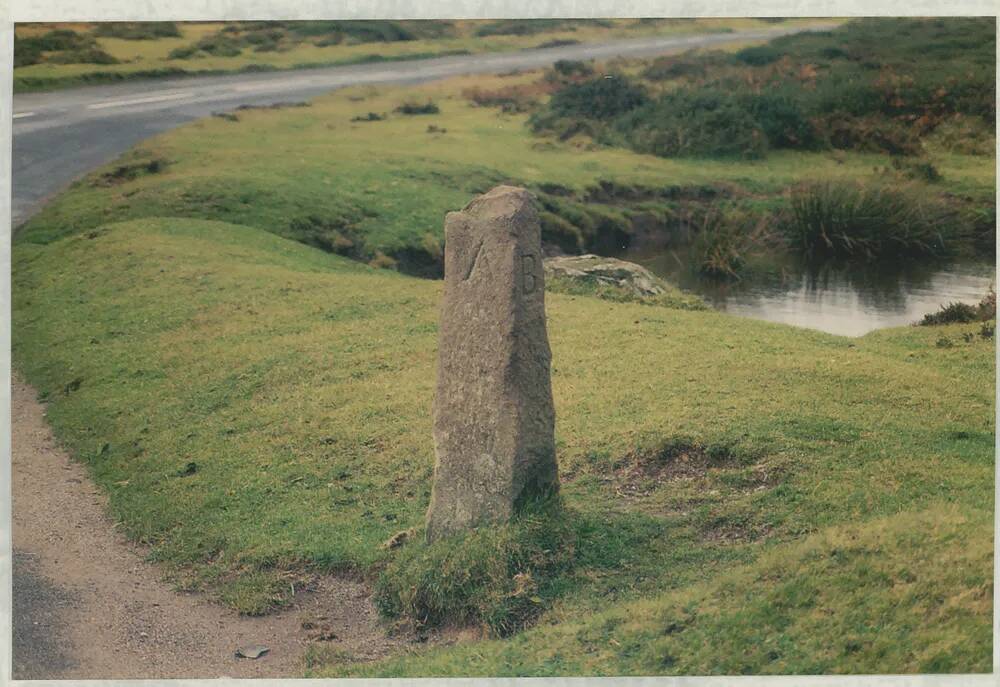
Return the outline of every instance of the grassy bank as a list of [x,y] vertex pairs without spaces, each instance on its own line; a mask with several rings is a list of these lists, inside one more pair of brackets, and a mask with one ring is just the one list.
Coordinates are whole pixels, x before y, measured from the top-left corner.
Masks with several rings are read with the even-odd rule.
[[[44,90],[132,79],[355,64],[374,61],[409,59],[457,54],[502,51],[660,35],[721,32],[772,27],[777,23],[750,19],[664,19],[614,20],[533,20],[224,22],[154,22],[87,24],[21,24],[16,27],[14,92]],[[788,19],[776,24],[809,25],[810,20]]]
[[[993,158],[944,152],[926,154],[943,177],[933,184],[899,177],[888,156],[865,152],[777,151],[765,161],[669,159],[598,146],[588,141],[556,141],[533,136],[525,125],[527,115],[475,105],[469,89],[499,89],[536,83],[539,73],[513,76],[454,79],[417,88],[350,88],[316,100],[308,107],[244,110],[204,120],[150,139],[118,161],[82,179],[33,218],[22,230],[25,240],[43,242],[112,221],[160,216],[207,218],[252,226],[358,259],[430,276],[440,273],[442,216],[474,194],[503,181],[525,184],[539,193],[546,243],[570,251],[610,252],[649,233],[699,227],[707,209],[733,207],[763,213],[786,206],[792,189],[814,178],[851,184],[903,184],[914,194],[989,211],[993,203],[994,165]],[[407,102],[437,104],[437,114],[407,115],[395,110]],[[259,164],[260,155],[267,155],[268,165]]]
[[[43,245],[20,240],[14,250],[14,360],[49,403],[48,416],[57,434],[110,494],[112,514],[184,587],[205,588],[244,612],[261,612],[285,599],[291,581],[322,572],[352,570],[378,580],[385,611],[414,574],[434,576],[441,561],[473,566],[447,599],[453,611],[467,602],[465,618],[498,629],[534,625],[511,641],[473,642],[357,669],[316,649],[321,672],[536,674],[585,673],[984,670],[989,666],[993,436],[993,344],[958,336],[979,324],[889,330],[852,340],[727,316],[551,294],[548,302],[563,500],[556,540],[570,545],[557,560],[516,556],[532,548],[531,528],[512,531],[509,545],[425,551],[418,535],[394,550],[382,546],[396,532],[421,527],[433,462],[430,421],[439,283],[372,269],[251,227],[178,218],[109,224]],[[520,583],[507,576],[493,602],[470,593],[499,570],[519,576],[530,607],[510,602]],[[706,634],[751,651],[705,653]],[[934,344],[944,331],[960,343],[946,349]],[[754,604],[743,610],[747,581],[753,581]],[[894,640],[904,631],[920,632],[921,642]],[[452,557],[468,550],[485,552],[474,561]]]
[[421,535],[433,464],[431,418],[440,282],[401,273],[433,276],[440,260],[442,216],[498,182],[524,183],[537,193],[546,245],[567,250],[597,250],[705,223],[712,210],[742,216],[777,211],[817,178],[849,187],[906,181],[911,192],[939,202],[991,206],[995,193],[995,161],[974,151],[928,145],[922,154],[941,178],[908,178],[885,153],[855,150],[775,150],[760,160],[667,158],[599,144],[590,136],[535,136],[526,123],[565,72],[445,80],[415,88],[349,88],[300,107],[241,110],[199,121],[148,141],[79,181],[23,226],[13,245],[13,353],[15,364],[46,400],[53,430],[109,494],[113,516],[183,588],[202,589],[244,613],[267,613],[317,574],[350,573],[369,580],[387,625],[420,637],[442,625],[460,625],[462,642],[413,649],[374,665],[321,644],[311,648],[312,675],[492,675],[947,672],[987,671],[991,660],[995,349],[982,321],[884,330],[854,340],[697,309],[679,292],[653,303],[612,302],[572,288],[546,295],[562,489],[558,502],[540,504],[509,525],[426,546]]

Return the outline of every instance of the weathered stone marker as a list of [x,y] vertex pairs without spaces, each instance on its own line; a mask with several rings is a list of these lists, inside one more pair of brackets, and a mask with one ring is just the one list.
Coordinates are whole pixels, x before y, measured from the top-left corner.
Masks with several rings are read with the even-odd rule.
[[449,213],[445,221],[445,279],[439,343],[439,364],[434,411],[434,432],[436,459],[433,492],[427,518],[427,536],[430,541],[480,524],[507,521],[525,499],[554,492],[558,486],[554,441],[554,414],[550,377],[551,356],[546,330],[539,219],[526,189],[500,185],[469,203],[462,211]]

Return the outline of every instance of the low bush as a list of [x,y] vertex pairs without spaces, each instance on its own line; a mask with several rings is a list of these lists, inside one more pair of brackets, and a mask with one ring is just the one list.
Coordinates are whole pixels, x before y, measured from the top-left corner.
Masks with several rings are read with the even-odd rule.
[[436,114],[440,113],[440,108],[432,101],[428,100],[426,103],[406,102],[397,107],[395,111],[405,115],[417,115]]
[[113,56],[99,48],[93,47],[77,50],[73,50],[58,52],[49,57],[48,62],[59,64],[116,64],[120,61]]
[[926,314],[920,323],[922,326],[956,323],[964,323],[973,322],[979,320],[978,310],[975,306],[963,303],[954,302],[949,304],[942,306],[938,312]]
[[667,93],[656,101],[649,103],[618,119],[613,127],[634,150],[664,157],[685,156],[736,157],[751,159],[763,157],[768,147],[767,135],[753,115],[732,96],[721,91],[684,89]]
[[243,47],[240,40],[236,39],[230,34],[221,32],[204,37],[192,45],[174,49],[167,55],[171,59],[188,59],[203,54],[219,57],[234,57],[240,55]]
[[549,104],[549,110],[555,117],[577,117],[607,121],[633,110],[647,103],[649,99],[645,89],[632,83],[627,76],[610,74],[578,84],[569,86],[554,94]]
[[479,106],[486,107],[499,107],[504,113],[522,113],[533,109],[538,103],[538,96],[544,91],[533,85],[519,84],[492,90],[477,88],[463,89],[462,96]]
[[679,79],[685,79],[692,80],[701,78],[707,75],[710,68],[715,68],[725,63],[728,56],[720,51],[701,53],[690,51],[677,55],[669,55],[657,58],[642,71],[642,78],[652,81],[663,81]]
[[562,77],[589,77],[594,74],[594,70],[592,66],[586,62],[575,60],[558,60],[552,65],[551,72]]
[[181,33],[176,23],[167,21],[154,21],[150,22],[108,22],[98,24],[92,34],[99,37],[107,37],[131,40],[153,40],[166,37],[180,37]]
[[65,64],[85,63],[104,64],[113,64],[119,61],[99,48],[93,36],[79,33],[69,29],[55,29],[39,36],[23,38],[15,36],[14,45],[14,67],[21,67],[46,62]]
[[565,20],[559,19],[505,19],[480,26],[475,30],[475,35],[481,37],[505,35],[514,35],[518,36],[531,35],[543,32],[559,29],[573,30],[573,26]]
[[93,37],[78,33],[70,29],[55,29],[37,37],[21,39],[20,43],[34,46],[43,51],[49,52],[71,50],[77,50],[93,46],[95,42]]
[[580,43],[580,41],[573,39],[556,39],[544,42],[536,46],[536,49],[544,49],[569,46],[570,45],[575,45]]
[[864,184],[852,182],[818,182],[804,185],[794,191],[781,225],[791,245],[810,257],[834,257],[872,259],[910,255],[944,256],[953,252],[959,239],[966,238],[968,226],[962,215],[944,201],[928,195],[919,188],[875,183]]
[[771,44],[767,45],[755,46],[745,48],[735,53],[734,58],[737,62],[753,66],[761,66],[768,65],[784,57],[785,52]]

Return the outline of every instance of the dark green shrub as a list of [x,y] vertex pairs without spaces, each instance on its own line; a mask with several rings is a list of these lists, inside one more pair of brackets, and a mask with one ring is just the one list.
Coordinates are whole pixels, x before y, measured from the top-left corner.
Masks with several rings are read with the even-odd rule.
[[776,148],[811,149],[818,147],[821,141],[817,131],[804,110],[802,103],[787,93],[762,92],[758,94],[750,94],[743,97],[743,105],[757,122],[767,138],[769,147]]
[[373,21],[358,20],[354,21],[344,21],[338,22],[337,31],[359,42],[390,42],[409,41],[417,39],[414,33],[398,22],[384,21]]
[[580,43],[580,41],[573,39],[553,39],[555,40],[546,41],[534,47],[537,49],[544,49],[569,46],[570,45],[575,45]]
[[772,45],[764,45],[745,48],[735,53],[734,57],[736,61],[753,66],[762,66],[770,64],[782,58],[785,53]]
[[964,303],[954,302],[949,304],[942,306],[939,311],[925,315],[919,324],[923,326],[927,326],[958,323],[967,323],[981,320],[978,307]]
[[168,55],[168,59],[188,59],[194,56],[199,51],[193,46],[186,46],[173,49]]
[[94,39],[89,36],[83,35],[69,29],[55,29],[38,37],[22,39],[23,43],[31,43],[41,50],[47,52],[83,49],[94,45]]
[[482,37],[501,35],[511,35],[524,36],[562,28],[573,29],[571,25],[564,26],[566,20],[556,19],[505,19],[480,26],[475,30],[475,35]]
[[717,67],[729,60],[727,55],[719,51],[700,53],[693,51],[689,51],[678,55],[670,55],[657,58],[642,72],[643,78],[654,81],[659,81],[679,79],[694,79],[706,76],[710,68]]
[[118,64],[119,60],[99,48],[87,48],[81,50],[65,51],[52,55],[48,61],[53,63],[64,64]]
[[405,115],[415,115],[436,114],[440,112],[440,108],[432,101],[428,101],[425,103],[405,102],[394,110]]
[[942,176],[936,166],[927,160],[909,161],[896,157],[892,161],[892,167],[906,177],[916,180],[923,181],[929,183],[935,183],[942,180]]
[[552,70],[557,74],[561,76],[570,77],[582,76],[583,77],[591,76],[594,72],[593,66],[585,62],[577,60],[557,60],[552,66]]
[[765,154],[768,146],[766,134],[752,115],[735,97],[722,91],[681,89],[666,94],[656,101],[647,104],[617,119],[613,126],[634,150],[664,157],[677,157],[690,156],[760,158]]
[[153,40],[165,37],[180,37],[181,34],[176,23],[167,21],[158,21],[154,22],[108,22],[98,24],[93,31],[93,35],[100,37],[108,37],[132,40]]
[[14,68],[22,67],[43,62],[43,52],[36,42],[29,39],[20,38],[15,34],[14,40],[13,63]]
[[167,55],[171,59],[188,59],[202,53],[218,57],[232,57],[240,55],[242,51],[241,41],[227,33],[220,32],[201,39],[193,45],[174,49]]
[[549,104],[549,110],[558,117],[579,117],[589,119],[608,120],[633,110],[648,102],[648,97],[644,88],[633,84],[627,77],[620,75],[607,75],[581,83],[568,86],[554,94]]
[[439,38],[454,34],[454,23],[450,21],[432,20],[400,21],[368,20],[322,20],[320,21],[300,21],[282,22],[281,26],[297,36],[321,39],[316,45],[334,45],[348,39],[358,43],[410,41],[420,38]]

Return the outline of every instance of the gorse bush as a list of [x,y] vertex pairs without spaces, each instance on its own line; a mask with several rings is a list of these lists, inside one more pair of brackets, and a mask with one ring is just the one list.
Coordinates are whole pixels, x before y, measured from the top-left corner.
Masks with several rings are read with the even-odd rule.
[[606,75],[577,83],[571,83],[554,94],[545,108],[532,115],[528,122],[535,131],[557,133],[562,139],[582,131],[597,138],[602,132],[607,132],[607,124],[619,116],[636,109],[649,101],[646,89],[634,84],[624,75]]
[[100,37],[107,37],[131,40],[153,40],[165,37],[180,37],[181,33],[176,23],[167,21],[153,21],[149,22],[112,22],[100,23],[93,31],[93,35]]
[[818,182],[803,186],[793,192],[788,209],[782,221],[782,228],[792,246],[811,257],[835,257],[871,259],[909,255],[945,256],[955,252],[956,244],[968,234],[968,222],[946,202],[908,186],[849,182]]
[[244,47],[240,40],[227,33],[220,32],[201,39],[192,45],[175,49],[168,54],[171,59],[188,59],[203,54],[218,57],[234,57],[240,55]]
[[557,30],[575,31],[576,27],[589,25],[607,28],[613,25],[610,21],[599,19],[505,19],[482,25],[476,29],[475,35],[482,37],[509,35],[522,36]]
[[405,115],[415,115],[436,114],[440,113],[440,108],[433,102],[429,100],[426,103],[406,102],[397,107],[395,111]]
[[579,116],[591,119],[608,120],[633,110],[648,102],[648,97],[645,89],[632,83],[627,77],[620,75],[606,75],[575,85],[570,86],[556,93],[549,104],[551,112],[558,116]]
[[648,103],[617,119],[612,128],[636,151],[667,157],[684,156],[720,156],[750,158],[760,158],[766,153],[768,142],[764,131],[752,114],[733,97],[721,91],[684,89],[667,93],[656,101]]
[[119,62],[116,58],[99,48],[93,36],[79,33],[69,29],[55,29],[39,36],[24,38],[15,37],[14,48],[14,67],[21,67],[44,62],[63,64],[113,64]]
[[[957,323],[964,323],[995,320],[996,316],[996,291],[991,287],[989,291],[981,301],[975,305],[957,302],[950,303],[942,306],[938,311],[925,315],[918,324],[925,326],[930,326]],[[991,338],[993,331],[984,325],[981,335],[985,338]]]

